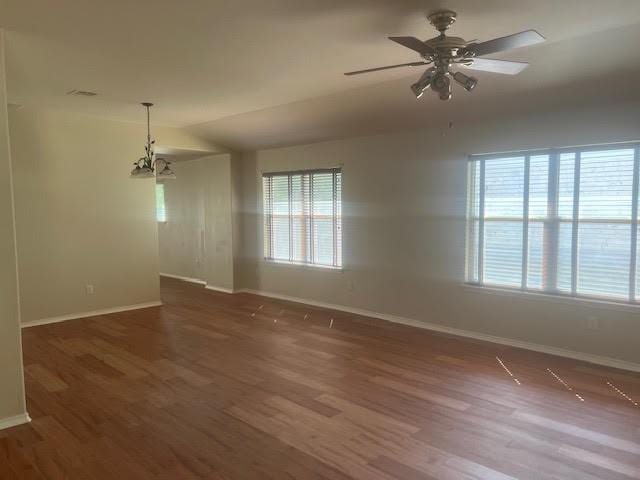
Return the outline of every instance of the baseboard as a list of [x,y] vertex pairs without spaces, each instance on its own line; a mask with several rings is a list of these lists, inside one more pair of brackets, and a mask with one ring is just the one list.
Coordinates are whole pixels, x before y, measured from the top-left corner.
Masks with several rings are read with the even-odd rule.
[[243,292],[262,296],[324,308],[370,317],[396,323],[458,336],[534,351],[582,361],[594,364],[636,372],[640,372],[640,364],[603,356],[569,350],[556,347],[532,343],[519,340],[495,336],[478,332],[460,329],[394,315],[380,313],[367,310],[295,297],[250,289],[240,289],[237,293]]
[[115,313],[153,307],[162,306],[162,302],[160,300],[132,305],[115,307],[92,311],[71,314],[23,322],[21,325],[22,328],[26,328],[35,326],[62,322],[64,321],[95,316]]
[[198,284],[202,285],[206,285],[206,281],[191,277],[188,277],[171,274],[161,272],[159,275],[162,277],[164,277],[181,280],[186,282]]
[[205,281],[195,278],[176,275],[164,273],[160,273],[160,276],[179,280],[200,285],[202,285],[207,289],[224,293],[232,294],[236,292],[232,289],[210,285]]
[[25,413],[11,417],[0,419],[0,430],[10,428],[31,422],[30,416],[25,411]]
[[222,287],[218,287],[210,285],[207,284],[205,287],[206,289],[229,294],[237,293],[238,291],[235,290]]

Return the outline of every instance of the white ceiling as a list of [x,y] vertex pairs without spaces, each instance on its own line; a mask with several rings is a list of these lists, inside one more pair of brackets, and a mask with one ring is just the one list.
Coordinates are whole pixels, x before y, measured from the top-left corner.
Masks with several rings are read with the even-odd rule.
[[[9,99],[13,103],[61,108],[126,121],[145,120],[140,101],[154,101],[153,121],[160,125],[188,126],[206,137],[234,148],[252,148],[297,143],[425,125],[488,115],[492,112],[580,102],[621,100],[636,97],[635,87],[640,79],[640,0],[424,0],[134,0],[1,0],[0,26],[6,30]],[[385,39],[389,35],[413,35],[426,39],[435,35],[423,14],[440,6],[455,9],[460,15],[450,34],[471,39],[484,40],[534,27],[549,39],[545,44],[504,53],[498,57],[529,61],[533,65],[517,78],[482,73],[478,88],[471,94],[456,88],[453,101],[446,104],[427,94],[418,102],[407,89],[420,72],[412,69],[374,73],[356,77],[343,77],[344,71],[416,60],[414,53]],[[65,96],[72,89],[95,91],[100,95],[90,98]]]

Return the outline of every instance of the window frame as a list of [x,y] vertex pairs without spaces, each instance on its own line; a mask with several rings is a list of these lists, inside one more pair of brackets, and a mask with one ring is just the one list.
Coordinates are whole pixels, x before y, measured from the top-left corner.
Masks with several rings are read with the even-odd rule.
[[[314,270],[339,271],[345,271],[343,253],[344,235],[343,222],[344,218],[343,209],[343,177],[342,166],[321,168],[275,171],[263,171],[260,176],[260,186],[262,194],[262,260],[266,263],[271,265],[310,268]],[[313,206],[313,188],[311,180],[313,174],[324,174],[333,173],[332,186],[334,192],[333,211],[331,218],[333,226],[333,248],[334,264],[316,263],[312,261],[302,261],[288,260],[267,256],[267,236],[270,237],[267,218],[271,215],[273,219],[273,213],[269,214],[265,202],[265,178],[274,177],[287,177],[289,184],[288,196],[289,200],[289,239],[290,251],[293,247],[291,241],[292,237],[291,218],[297,217],[304,218],[304,214],[291,216],[291,177],[298,175],[310,175],[310,189],[309,200]],[[337,174],[340,174],[340,186],[339,197],[337,191]],[[310,227],[313,231],[314,215],[310,214]],[[273,251],[273,245],[269,243],[270,250]],[[306,238],[307,232],[303,229]],[[313,261],[313,248],[311,254]],[[308,237],[307,242],[312,241]],[[340,234],[338,240],[338,230]]]
[[[639,192],[640,174],[640,141],[569,147],[534,149],[485,154],[472,154],[467,156],[467,175],[465,239],[465,271],[464,286],[492,293],[503,291],[507,294],[522,295],[529,298],[555,298],[567,300],[576,300],[635,309],[640,305],[640,285],[637,285]],[[498,285],[484,282],[483,276],[484,232],[485,181],[484,174],[486,160],[523,156],[525,164],[523,175],[524,186],[522,215],[507,220],[522,221],[523,226],[522,259],[522,280],[519,287]],[[578,233],[581,224],[624,224],[630,227],[629,249],[629,280],[628,295],[624,297],[581,293],[577,291],[578,267]],[[580,219],[580,193],[581,179],[580,174],[581,158],[584,153],[633,149],[633,175],[631,187],[631,203],[630,220],[604,217]],[[533,219],[528,216],[529,170],[530,158],[540,155],[548,155],[547,215],[543,218]],[[542,262],[545,272],[540,289],[527,287],[527,266],[529,262],[528,239],[528,228],[532,221],[542,222],[544,231],[543,236],[549,235],[548,245],[543,241],[543,249],[551,249],[543,253]],[[571,218],[561,217],[558,210],[559,200],[560,158],[564,154],[574,154],[573,198]],[[570,291],[558,290],[558,251],[560,243],[560,225],[569,222],[572,226],[571,236]],[[478,196],[478,216],[473,216],[474,178],[474,166],[480,164]],[[476,240],[474,230],[477,221],[479,231]],[[556,260],[549,261],[549,257]],[[544,286],[550,284],[551,288]]]

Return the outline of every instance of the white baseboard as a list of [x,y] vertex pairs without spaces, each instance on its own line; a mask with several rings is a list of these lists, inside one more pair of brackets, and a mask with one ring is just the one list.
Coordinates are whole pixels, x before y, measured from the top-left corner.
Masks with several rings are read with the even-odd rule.
[[171,278],[181,280],[186,282],[198,284],[202,285],[206,285],[206,281],[191,277],[188,277],[171,274],[161,272],[159,275],[163,277]]
[[10,428],[27,423],[31,422],[30,416],[25,411],[25,413],[11,417],[0,419],[0,430]]
[[226,293],[230,294],[237,293],[235,290],[221,287],[218,287],[210,285],[207,284],[205,287],[207,289],[220,292]]
[[611,367],[629,371],[640,372],[640,364],[603,356],[569,350],[557,347],[538,344],[471,331],[459,329],[438,324],[388,314],[384,314],[367,310],[294,297],[262,291],[247,289],[240,289],[237,293],[243,292],[272,298],[350,313],[374,318],[396,323],[458,336],[529,350],[584,361],[589,363]]
[[26,328],[35,326],[62,322],[64,321],[101,315],[153,307],[162,306],[162,302],[160,300],[132,305],[115,307],[92,311],[69,314],[24,322],[21,325],[22,328]]
[[231,294],[236,292],[232,289],[225,288],[223,287],[219,287],[207,284],[206,281],[195,278],[182,276],[171,274],[164,273],[160,273],[160,276],[179,280],[204,286],[207,289],[211,290]]

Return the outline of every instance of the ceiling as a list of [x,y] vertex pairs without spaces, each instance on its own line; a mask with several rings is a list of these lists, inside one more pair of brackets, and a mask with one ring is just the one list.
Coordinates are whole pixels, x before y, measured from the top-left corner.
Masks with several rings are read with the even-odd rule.
[[[5,28],[9,99],[11,103],[59,108],[125,121],[144,122],[144,112],[137,102],[154,101],[153,120],[156,124],[187,127],[211,140],[235,149],[261,148],[430,125],[543,106],[640,98],[635,88],[640,78],[640,2],[636,0],[428,0],[183,0],[179,2],[166,0],[1,0],[0,27]],[[532,66],[516,78],[479,73],[480,83],[472,95],[457,87],[452,102],[441,102],[431,94],[417,101],[407,87],[422,73],[414,69],[388,71],[353,77],[342,76],[343,71],[417,60],[414,53],[385,39],[389,35],[413,35],[425,39],[436,35],[424,18],[424,13],[440,7],[456,9],[460,15],[450,34],[480,41],[534,27],[549,40],[544,44],[509,52],[493,57],[530,61]],[[65,95],[72,89],[94,91],[100,95],[91,98]]]

